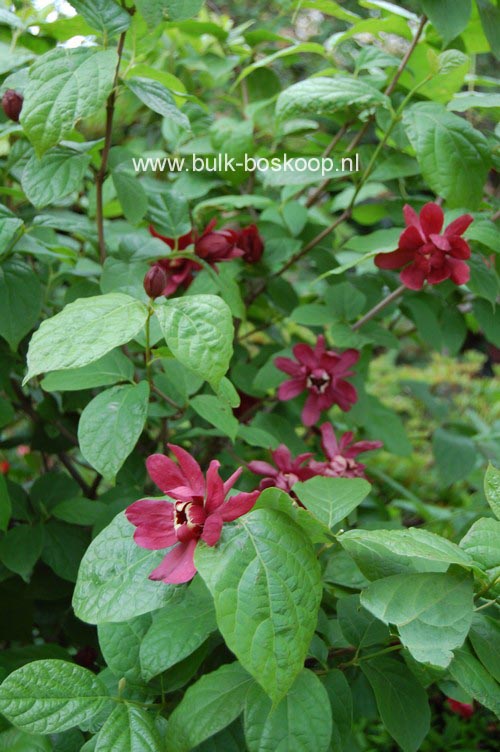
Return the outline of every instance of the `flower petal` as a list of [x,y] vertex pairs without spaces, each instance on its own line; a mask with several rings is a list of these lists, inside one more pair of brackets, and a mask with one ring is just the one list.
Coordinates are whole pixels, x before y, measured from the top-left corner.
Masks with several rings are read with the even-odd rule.
[[335,403],[345,412],[349,411],[353,405],[357,402],[357,391],[354,386],[347,381],[339,379],[336,383],[333,391],[335,395]]
[[126,509],[125,514],[129,522],[135,526],[134,540],[137,545],[148,550],[160,550],[173,545],[178,541],[174,529],[174,509],[173,504],[162,500],[143,499],[134,503]]
[[455,236],[450,239],[450,243],[451,247],[449,253],[452,257],[460,259],[467,259],[471,256],[471,251],[470,247],[466,241],[462,237]]
[[414,250],[398,250],[388,253],[381,253],[376,255],[374,261],[376,266],[381,269],[387,269],[387,270],[399,268],[412,261],[414,257]]
[[264,461],[255,460],[248,463],[248,469],[252,472],[256,474],[273,477],[277,475],[278,473],[277,469],[270,464]]
[[292,458],[290,450],[283,444],[280,444],[272,453],[273,459],[277,467],[282,471],[286,472],[290,470],[292,465]]
[[224,498],[234,485],[240,476],[243,471],[243,467],[239,467],[223,484],[224,492]]
[[163,493],[168,493],[172,488],[185,485],[186,480],[183,475],[178,466],[174,461],[164,455],[157,453],[148,457],[146,461],[146,465],[148,473],[153,482],[158,486]]
[[167,553],[160,565],[149,575],[149,580],[162,581],[168,584],[181,584],[189,581],[193,578],[197,571],[194,563],[194,552],[197,542],[196,540],[191,540],[187,543],[180,543]]
[[212,460],[207,471],[206,480],[206,493],[205,508],[208,515],[212,514],[224,501],[225,495],[223,482],[219,474],[220,462],[217,460]]
[[405,220],[405,222],[408,227],[412,226],[420,228],[420,223],[419,218],[415,210],[410,205],[406,204],[403,209],[403,213]]
[[433,202],[426,203],[421,210],[419,216],[421,228],[427,237],[432,234],[440,234],[444,221],[444,214],[442,208],[437,204]]
[[341,354],[339,359],[335,370],[335,374],[339,375],[344,373],[348,371],[352,365],[356,364],[360,357],[360,352],[357,350],[352,348],[346,350]]
[[401,282],[408,288],[414,290],[418,290],[422,289],[426,276],[426,272],[415,264],[412,264],[405,268],[400,274]]
[[320,426],[321,438],[321,444],[326,457],[330,459],[338,453],[339,447],[333,427],[330,423],[324,423]]
[[181,447],[173,444],[168,444],[169,449],[171,450],[178,460],[180,468],[185,477],[188,482],[188,484],[193,490],[194,495],[204,496],[205,492],[205,483],[203,474],[197,461],[185,450]]
[[425,239],[417,228],[412,226],[405,229],[400,237],[398,247],[402,251],[413,251],[417,250],[425,243]]
[[223,518],[219,509],[216,512],[212,514],[206,519],[201,537],[202,540],[210,546],[214,546],[220,538],[223,524]]
[[450,264],[451,268],[450,278],[455,284],[460,285],[466,284],[470,278],[470,268],[464,261],[456,259],[449,257],[447,262]]
[[316,367],[317,363],[317,358],[312,348],[308,345],[304,343],[297,343],[293,348],[293,353],[295,357],[300,363],[308,368],[312,369]]
[[294,377],[302,375],[303,369],[301,365],[292,359],[280,356],[275,358],[274,361],[275,366],[280,370]]
[[306,426],[311,426],[315,424],[320,416],[321,411],[319,405],[318,395],[311,393],[308,396],[301,415],[303,424]]
[[444,232],[447,237],[454,236],[461,236],[473,221],[475,219],[469,214],[464,214],[453,221],[448,225]]
[[290,380],[286,381],[279,386],[278,391],[278,399],[282,401],[286,401],[292,399],[300,394],[306,387],[305,383],[303,378],[297,378]]
[[230,497],[219,510],[224,522],[230,522],[242,516],[251,510],[260,494],[260,491],[254,491],[249,493],[243,492]]

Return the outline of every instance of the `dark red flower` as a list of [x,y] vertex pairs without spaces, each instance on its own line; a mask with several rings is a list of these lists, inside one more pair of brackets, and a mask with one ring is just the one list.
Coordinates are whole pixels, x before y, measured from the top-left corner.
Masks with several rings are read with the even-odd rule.
[[343,434],[338,442],[333,427],[330,423],[325,423],[320,426],[320,430],[322,438],[321,443],[327,462],[311,461],[310,466],[317,474],[332,477],[341,477],[348,478],[365,477],[365,465],[357,461],[356,457],[361,453],[374,450],[383,446],[382,441],[362,441],[353,443],[354,434],[350,431]]
[[431,202],[423,206],[418,216],[411,206],[405,204],[404,211],[406,228],[400,236],[398,248],[395,252],[378,254],[375,258],[375,265],[382,269],[396,269],[404,267],[400,275],[401,282],[410,289],[420,290],[426,280],[431,286],[450,279],[456,284],[461,285],[467,283],[470,277],[470,269],[463,259],[469,259],[471,252],[468,243],[461,237],[473,220],[472,216],[468,214],[463,215],[454,220],[440,235],[444,221],[444,215],[440,206]]
[[15,122],[19,122],[19,119],[23,104],[24,99],[23,96],[12,89],[7,89],[3,95],[2,100],[2,107],[5,114],[8,118]]
[[259,486],[260,490],[271,487],[276,487],[288,493],[290,493],[294,485],[299,481],[305,481],[317,474],[309,466],[303,467],[303,464],[312,457],[312,453],[305,453],[298,455],[294,460],[289,450],[284,444],[280,444],[272,453],[272,457],[276,467],[266,462],[257,460],[249,462],[248,467],[253,473],[265,476],[261,481]]
[[155,263],[148,271],[145,276],[143,284],[146,294],[151,298],[155,299],[160,296],[165,294],[165,290],[167,286],[168,280],[167,272],[165,270],[159,263]]
[[0,474],[5,475],[9,472],[10,468],[10,463],[6,460],[2,460],[4,461],[0,461]]
[[200,237],[195,240],[195,254],[212,265],[218,262],[230,260],[244,255],[244,251],[237,246],[239,234],[238,232],[229,228],[224,228],[220,230],[214,230],[216,220],[212,220]]
[[246,262],[251,263],[256,263],[260,261],[264,250],[264,244],[257,227],[254,223],[241,229],[237,238],[237,245],[243,252],[243,257]]
[[324,338],[321,334],[313,350],[308,344],[298,344],[294,346],[293,351],[296,361],[289,358],[279,357],[274,360],[276,367],[293,377],[279,386],[278,398],[284,401],[292,399],[306,390],[308,395],[302,414],[302,420],[305,426],[312,426],[319,418],[321,412],[336,404],[344,411],[348,411],[357,400],[357,391],[346,379],[354,374],[349,368],[358,361],[360,353],[354,349],[348,349],[341,354],[333,350],[326,350]]
[[155,454],[149,457],[146,462],[149,475],[162,492],[172,498],[173,502],[167,500],[143,499],[132,504],[126,511],[127,518],[136,528],[134,539],[138,546],[151,550],[158,550],[171,547],[161,563],[150,575],[150,579],[172,584],[179,584],[191,580],[196,572],[193,557],[199,539],[213,547],[220,538],[223,523],[235,520],[251,510],[260,492],[240,493],[226,499],[228,493],[242,472],[241,467],[224,483],[219,475],[220,462],[211,460],[205,479],[198,463],[188,452],[176,445],[168,444],[177,459],[178,463],[161,454]]
[[470,704],[457,701],[451,698],[447,698],[447,703],[449,707],[452,712],[459,715],[464,718],[470,718],[474,714],[475,710],[473,703]]
[[[152,268],[157,267],[161,268],[166,275],[167,279],[166,284],[161,294],[167,296],[176,292],[179,287],[188,288],[193,279],[193,273],[202,268],[200,264],[190,258],[175,257],[173,258],[168,257],[156,261]],[[166,243],[173,250],[184,251],[189,246],[194,244],[196,235],[196,231],[192,230],[177,239],[177,249],[175,239],[159,234],[151,224],[149,230],[150,234]]]

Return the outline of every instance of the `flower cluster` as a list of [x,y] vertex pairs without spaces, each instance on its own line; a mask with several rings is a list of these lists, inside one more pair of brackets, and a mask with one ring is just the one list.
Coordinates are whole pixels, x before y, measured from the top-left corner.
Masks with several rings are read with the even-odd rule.
[[423,206],[418,216],[409,204],[403,208],[406,227],[399,239],[398,249],[390,253],[378,254],[375,258],[375,265],[381,269],[397,269],[404,267],[400,274],[401,282],[409,289],[420,290],[425,282],[432,285],[438,284],[448,279],[458,285],[466,284],[470,277],[470,270],[465,261],[472,254],[468,243],[461,237],[474,219],[470,214],[462,215],[448,225],[441,235],[444,219],[443,211],[438,204],[431,202]]
[[275,466],[269,463],[257,460],[249,463],[248,468],[256,474],[265,476],[260,483],[260,490],[271,487],[276,487],[288,493],[292,492],[293,486],[299,481],[304,481],[316,476],[321,476],[351,478],[365,477],[365,465],[356,460],[359,454],[377,449],[383,445],[381,441],[367,441],[353,442],[354,436],[352,432],[345,432],[338,442],[333,426],[327,422],[320,426],[322,448],[325,456],[325,460],[319,461],[312,459],[312,453],[304,453],[293,459],[289,449],[283,444],[271,453]]
[[180,584],[190,580],[195,576],[194,551],[200,540],[213,547],[219,540],[224,522],[233,521],[248,512],[254,505],[260,492],[238,493],[228,498],[228,494],[242,472],[241,467],[224,482],[219,475],[220,462],[212,459],[205,478],[197,461],[185,450],[178,445],[168,444],[170,449],[177,459],[177,463],[165,455],[155,454],[149,457],[146,464],[151,479],[169,499],[141,499],[126,509],[127,519],[136,527],[134,539],[138,546],[151,550],[170,549],[160,564],[150,575],[150,579],[172,584]]
[[196,257],[206,262],[216,269],[218,263],[241,257],[248,263],[256,263],[261,259],[264,248],[264,244],[256,226],[252,224],[239,230],[229,228],[215,229],[217,220],[213,219],[200,234],[194,229],[176,240],[162,235],[151,226],[149,228],[150,233],[164,242],[173,250],[184,251],[190,246],[194,246],[192,257],[166,257],[155,262],[146,275],[143,285],[148,295],[155,298],[161,295],[171,295],[180,287],[187,288],[192,282],[194,273],[202,268]]

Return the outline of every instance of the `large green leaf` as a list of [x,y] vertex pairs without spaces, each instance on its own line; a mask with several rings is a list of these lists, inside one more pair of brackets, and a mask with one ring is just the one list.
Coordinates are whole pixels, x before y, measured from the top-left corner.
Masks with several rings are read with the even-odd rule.
[[490,506],[496,517],[500,520],[500,470],[490,463],[486,472],[484,484],[486,498]]
[[156,726],[153,714],[147,712],[147,710],[125,703],[117,706],[105,722],[98,735],[95,747],[95,752],[158,752],[163,748],[159,732]]
[[133,77],[126,80],[127,87],[150,109],[182,127],[184,129],[190,130],[190,123],[188,118],[177,107],[173,96],[168,89],[163,86],[160,82],[153,79],[138,77]]
[[449,672],[455,681],[469,694],[479,702],[500,717],[500,686],[481,663],[476,659],[468,649],[464,647],[456,651],[454,659],[449,667]]
[[420,0],[420,5],[424,12],[443,39],[444,46],[446,45],[463,31],[467,25],[471,14],[471,0]]
[[95,29],[105,36],[113,36],[129,29],[131,16],[118,4],[113,0],[71,0],[71,4],[92,28]]
[[226,527],[216,548],[198,544],[195,554],[195,563],[214,598],[218,626],[228,646],[236,655],[242,664],[261,685],[275,703],[282,699],[302,668],[316,624],[319,605],[322,593],[319,565],[311,543],[299,526],[283,513],[259,508],[249,513],[234,526]]
[[155,310],[168,346],[176,358],[186,367],[209,382],[212,386],[217,387],[228,369],[233,351],[233,337],[234,331],[230,309],[224,301],[213,295],[194,295],[170,300],[156,304]]
[[481,518],[474,523],[460,542],[460,548],[466,552],[479,566],[488,576],[492,580],[500,576],[500,521],[492,518]]
[[163,4],[165,5],[169,18],[174,21],[188,19],[195,15],[199,12],[203,5],[204,0],[163,0]]
[[304,482],[296,483],[293,489],[304,506],[310,511],[322,522],[332,528],[348,516],[367,496],[371,487],[366,480],[359,478],[331,478],[318,476]]
[[475,465],[477,456],[477,452],[475,444],[470,438],[452,432],[442,428],[437,428],[432,437],[432,446],[437,465],[438,472],[444,486],[448,486],[455,482],[464,478],[472,471]]
[[382,656],[361,662],[361,667],[373,689],[381,718],[387,730],[400,746],[404,752],[416,752],[429,731],[430,725],[430,712],[426,692],[405,664],[391,657]]
[[214,395],[203,395],[198,395],[191,399],[190,406],[205,420],[228,436],[234,441],[239,428],[239,424],[236,418],[233,414],[230,406]]
[[123,354],[120,350],[116,349],[108,353],[92,363],[77,369],[70,369],[59,371],[53,371],[44,378],[41,383],[43,389],[48,392],[59,391],[77,391],[110,385],[120,381],[132,381],[134,373],[134,367],[132,361]]
[[390,635],[389,630],[386,625],[361,605],[359,594],[353,594],[339,598],[337,605],[337,613],[339,625],[343,636],[349,643],[358,649],[365,648],[378,644],[384,644],[389,642]]
[[29,82],[24,95],[24,102],[20,118],[20,122],[39,156],[70,134],[75,122],[83,117],[89,117],[100,111],[104,102],[112,90],[114,75],[117,62],[117,54],[115,50],[98,50],[86,46],[69,49],[57,47],[41,56],[30,69]]
[[142,678],[139,656],[141,643],[151,624],[151,614],[144,614],[125,622],[115,623],[110,622],[99,624],[98,629],[99,644],[106,663],[116,677],[123,677],[132,683],[140,682]]
[[78,152],[68,148],[58,147],[45,154],[39,160],[35,154],[26,163],[21,179],[22,187],[27,197],[32,204],[39,208],[52,203],[59,203],[64,197],[80,188],[86,171],[91,159],[90,155]]
[[134,448],[143,430],[147,415],[149,395],[149,385],[146,380],[137,384],[116,386],[102,392],[98,395],[86,406],[81,415],[78,428],[78,439],[81,451],[86,460],[107,479],[113,481],[118,471]]
[[112,621],[121,622],[162,607],[169,601],[175,591],[175,587],[149,580],[148,576],[160,563],[165,552],[145,550],[136,545],[132,538],[134,529],[122,512],[98,535],[88,548],[81,564],[73,597],[73,607],[76,615],[84,621],[94,624]]
[[343,672],[337,669],[331,669],[321,679],[329,698],[333,723],[332,728],[332,735],[331,752],[342,752],[347,740],[351,734],[353,715],[353,704],[352,693],[348,682]]
[[176,664],[194,652],[217,628],[213,600],[205,587],[201,588],[196,580],[190,588],[182,592],[178,598],[154,614],[152,624],[143,639],[140,650],[140,659],[143,676],[147,681]]
[[457,570],[444,573],[415,573],[396,575],[373,582],[361,595],[361,604],[384,623],[396,625],[402,642],[417,661],[445,668],[453,658],[453,651],[464,643],[471,625],[473,613],[473,582],[471,574],[457,568]]
[[170,752],[187,752],[231,723],[242,712],[248,690],[254,683],[250,676],[236,661],[235,663],[220,666],[217,670],[204,676],[189,688],[181,701],[169,718],[166,737],[166,749]]
[[276,117],[281,120],[305,116],[309,117],[334,115],[339,111],[344,111],[349,108],[359,111],[370,107],[379,106],[388,107],[389,101],[387,97],[366,81],[347,76],[336,76],[331,78],[323,77],[314,77],[299,82],[282,91],[278,98],[276,106]]
[[454,543],[440,536],[419,528],[396,530],[354,530],[341,534],[338,539],[341,544],[354,559],[363,573],[369,579],[375,579],[405,572],[441,572],[447,570],[449,565],[454,563],[471,569],[474,565],[472,559]]
[[32,733],[51,733],[64,731],[90,719],[100,711],[110,699],[104,684],[90,671],[72,663],[54,659],[34,661],[27,664],[9,675],[0,686],[0,712],[17,727]]
[[42,303],[42,290],[38,276],[30,266],[16,259],[10,259],[0,265],[0,334],[9,344],[12,350],[16,349],[20,341],[33,327],[39,319]]
[[498,647],[500,644],[500,624],[498,620],[493,618],[482,612],[475,612],[469,637],[475,652],[481,662],[488,672],[494,677],[497,682],[500,682],[500,654]]
[[424,178],[430,187],[436,194],[445,198],[450,208],[461,207],[476,208],[482,199],[483,188],[490,165],[490,154],[486,138],[465,119],[447,111],[442,104],[427,102],[420,102],[405,110],[403,114],[403,121],[407,135],[415,151]]
[[27,357],[28,369],[24,382],[42,372],[64,369],[74,369],[95,361],[114,348],[127,342],[135,336],[143,327],[148,314],[146,306],[132,297],[119,293],[110,293],[106,295],[78,299],[68,305],[59,313],[43,322],[31,339]]
[[248,693],[245,708],[245,738],[249,752],[324,752],[328,751],[332,734],[332,715],[327,693],[318,677],[311,670],[303,669],[286,695],[276,707],[272,707],[272,702],[258,685],[254,685]]
[[29,582],[34,566],[42,551],[44,535],[44,527],[40,524],[31,525],[23,524],[10,528],[0,541],[0,562],[11,571],[19,575],[27,582]]
[[150,197],[150,201],[149,216],[157,231],[170,238],[178,238],[187,233],[191,230],[191,222],[188,202],[184,197],[173,191],[165,189],[161,194],[155,194]]

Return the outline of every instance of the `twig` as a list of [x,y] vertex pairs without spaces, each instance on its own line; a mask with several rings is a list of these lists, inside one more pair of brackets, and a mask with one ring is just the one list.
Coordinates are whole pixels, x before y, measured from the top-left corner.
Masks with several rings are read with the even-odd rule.
[[393,291],[378,303],[351,327],[352,331],[356,331],[366,323],[375,317],[378,313],[389,305],[395,300],[407,289],[405,285],[401,285]]
[[69,457],[63,452],[59,452],[58,457],[69,473],[72,477],[78,484],[84,493],[88,498],[96,498],[92,496],[92,487],[88,485],[80,474],[73,465]]
[[120,64],[126,35],[126,30],[120,34],[117,49],[118,58],[113,83],[113,87],[106,104],[106,119],[105,138],[104,145],[101,157],[101,164],[96,176],[96,218],[100,261],[102,265],[106,258],[106,250],[104,234],[103,199],[103,184],[106,176],[108,161],[112,138],[112,131],[114,112]]
[[332,224],[325,228],[298,252],[292,256],[286,264],[279,270],[272,275],[272,277],[280,276],[282,274],[305,255],[339,226],[344,220],[350,217],[351,211],[350,209],[346,209]]

